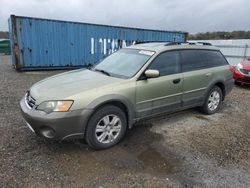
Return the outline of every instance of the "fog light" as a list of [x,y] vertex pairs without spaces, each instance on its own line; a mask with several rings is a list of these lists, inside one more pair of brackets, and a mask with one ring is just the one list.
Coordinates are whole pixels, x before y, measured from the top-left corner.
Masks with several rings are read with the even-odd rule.
[[42,128],[40,131],[41,135],[42,135],[47,138],[50,138],[51,139],[55,137],[55,132],[52,128],[46,127]]

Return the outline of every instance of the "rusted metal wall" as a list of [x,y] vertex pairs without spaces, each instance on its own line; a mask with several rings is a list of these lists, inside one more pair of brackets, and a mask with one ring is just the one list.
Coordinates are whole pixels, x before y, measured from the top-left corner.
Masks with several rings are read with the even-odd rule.
[[83,67],[89,64],[95,64],[111,53],[123,47],[130,45],[134,42],[151,41],[171,41],[182,42],[186,40],[186,33],[180,32],[163,31],[132,28],[82,23],[63,21],[23,17],[16,16],[12,15],[9,20],[9,25],[11,45],[12,55],[12,63],[17,70],[29,70],[52,69],[59,69]]

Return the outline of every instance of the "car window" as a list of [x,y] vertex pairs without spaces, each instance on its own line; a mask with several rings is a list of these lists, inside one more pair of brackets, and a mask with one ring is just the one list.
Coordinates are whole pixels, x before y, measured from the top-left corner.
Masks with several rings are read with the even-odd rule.
[[181,61],[182,67],[182,71],[184,72],[197,70],[201,69],[214,67],[218,66],[222,66],[228,64],[226,60],[223,56],[219,51],[211,50],[182,50],[180,51],[182,59]]
[[155,52],[151,51],[142,50],[128,49],[122,49],[118,51],[105,58],[104,60],[95,66],[94,70],[104,71],[110,75],[111,76],[113,76],[121,78],[129,78],[135,75],[148,60]]
[[162,53],[156,57],[153,61],[149,66],[148,69],[152,69],[157,70],[160,72],[160,76],[171,75],[171,74],[175,74],[180,72],[179,53],[178,51],[168,51],[170,52],[166,52]]

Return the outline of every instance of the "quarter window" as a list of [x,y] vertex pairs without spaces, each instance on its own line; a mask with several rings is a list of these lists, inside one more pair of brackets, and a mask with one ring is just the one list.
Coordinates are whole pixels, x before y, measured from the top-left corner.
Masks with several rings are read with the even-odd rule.
[[148,69],[152,69],[157,70],[160,72],[160,76],[171,75],[171,74],[175,74],[180,72],[179,53],[178,51],[168,51],[170,52],[165,52],[157,56],[149,66]]
[[181,50],[181,54],[182,60],[181,59],[182,67],[182,71],[184,72],[191,71],[208,68],[219,66],[227,65],[228,64],[224,57],[223,56],[219,51],[211,50]]

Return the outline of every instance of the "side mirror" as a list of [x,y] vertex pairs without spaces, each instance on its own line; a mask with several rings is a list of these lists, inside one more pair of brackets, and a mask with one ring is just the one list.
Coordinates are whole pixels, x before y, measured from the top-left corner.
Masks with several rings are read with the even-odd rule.
[[160,74],[158,70],[155,70],[149,69],[145,71],[145,76],[148,78],[155,78],[159,77]]

